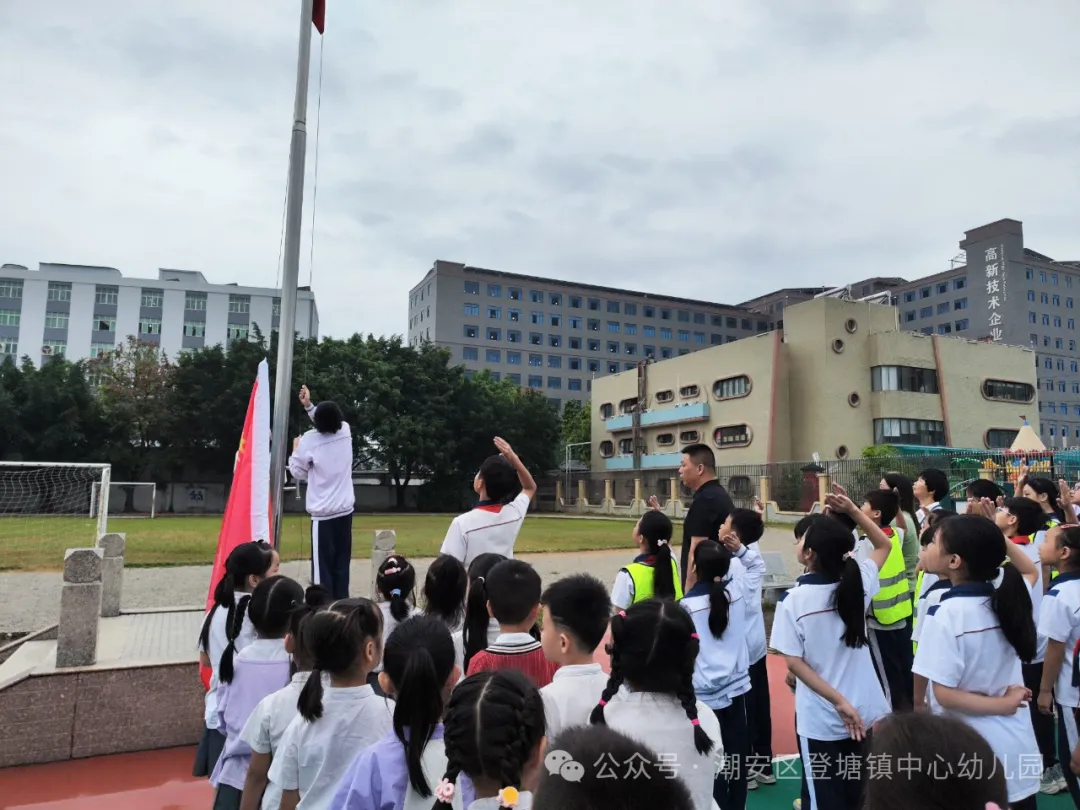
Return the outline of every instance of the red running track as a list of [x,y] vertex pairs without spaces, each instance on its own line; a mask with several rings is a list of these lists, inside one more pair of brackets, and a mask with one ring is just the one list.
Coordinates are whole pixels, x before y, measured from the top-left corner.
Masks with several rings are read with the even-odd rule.
[[[115,810],[119,808],[143,810],[205,810],[213,804],[213,791],[206,780],[191,777],[195,748],[178,748],[0,770],[0,796],[7,810]],[[784,683],[785,665],[778,656],[769,656],[768,663],[772,704],[774,754],[778,756],[796,754],[793,695]]]

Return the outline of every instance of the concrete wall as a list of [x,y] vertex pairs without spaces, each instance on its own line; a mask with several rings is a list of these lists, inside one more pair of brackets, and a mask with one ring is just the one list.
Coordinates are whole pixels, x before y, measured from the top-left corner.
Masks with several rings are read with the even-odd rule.
[[[155,510],[158,514],[213,515],[223,515],[228,495],[228,484],[217,482],[213,483],[170,483],[157,486]],[[357,512],[376,512],[389,511],[397,508],[395,488],[377,484],[354,484]],[[150,509],[151,488],[144,486],[134,487],[132,506],[135,513],[148,514]],[[109,511],[111,515],[123,514],[125,503],[125,493],[122,486],[115,485],[111,488]],[[304,496],[306,489],[302,487],[300,499],[295,498],[293,493],[288,493],[282,503],[287,513],[304,514],[306,502]],[[406,502],[408,508],[416,508],[419,486],[411,486],[407,489]]]

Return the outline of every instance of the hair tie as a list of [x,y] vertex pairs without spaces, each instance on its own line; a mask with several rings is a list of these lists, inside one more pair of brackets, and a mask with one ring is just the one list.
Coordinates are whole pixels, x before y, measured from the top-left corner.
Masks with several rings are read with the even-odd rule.
[[607,705],[607,701],[603,699],[602,698],[599,702],[600,707],[601,706],[605,706]]
[[656,540],[656,544],[658,547],[667,545],[668,541],[664,539]]
[[386,576],[397,574],[401,572],[400,568],[394,567],[396,568],[388,568],[383,571],[383,575]]
[[626,613],[624,610],[620,610],[618,614],[620,617],[624,618],[626,617]]
[[482,576],[480,576],[476,578],[476,582],[479,584],[480,583],[484,583],[486,579]]
[[1004,567],[998,567],[997,573],[995,577],[991,582],[992,586],[996,590],[1001,587],[1004,579],[1005,573]]
[[692,633],[691,635],[691,639],[698,640],[700,640],[700,636],[696,633]]
[[514,787],[510,786],[499,791],[498,798],[500,807],[513,808],[517,808],[520,796],[519,791]]
[[692,725],[695,726],[700,726],[700,720],[696,718],[692,720],[691,721]]
[[402,593],[400,589],[393,589],[390,593],[391,598],[401,596],[401,592]]
[[845,561],[854,559],[855,555],[854,551],[849,551],[843,555],[842,559]]
[[455,788],[454,784],[444,777],[434,791],[435,796],[438,801],[447,804],[451,804],[455,793]]

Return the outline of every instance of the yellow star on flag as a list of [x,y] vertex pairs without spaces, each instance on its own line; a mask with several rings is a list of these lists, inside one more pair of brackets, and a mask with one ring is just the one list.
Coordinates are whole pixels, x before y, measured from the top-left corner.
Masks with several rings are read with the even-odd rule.
[[242,455],[244,451],[246,442],[246,437],[242,436],[240,442],[238,451],[238,455]]

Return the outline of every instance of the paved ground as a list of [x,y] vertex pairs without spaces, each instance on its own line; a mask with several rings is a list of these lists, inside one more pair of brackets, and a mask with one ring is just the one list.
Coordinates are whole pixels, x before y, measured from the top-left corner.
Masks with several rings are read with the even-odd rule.
[[[30,632],[56,622],[59,615],[62,574],[51,573],[0,573],[0,634]],[[211,571],[210,566],[186,566],[182,567],[129,569],[125,571],[122,605],[123,609],[197,606],[204,603]],[[540,554],[525,554],[520,557],[535,566],[545,581],[580,572],[591,573],[610,585],[619,569],[633,558],[631,550]],[[783,552],[788,572],[795,573],[796,564],[790,530],[769,528],[761,543],[762,551]],[[352,567],[353,594],[369,594],[371,573],[369,560],[354,560]],[[308,581],[308,562],[282,564],[282,572],[304,583]],[[412,560],[418,569],[418,584],[422,582],[430,559]]]

